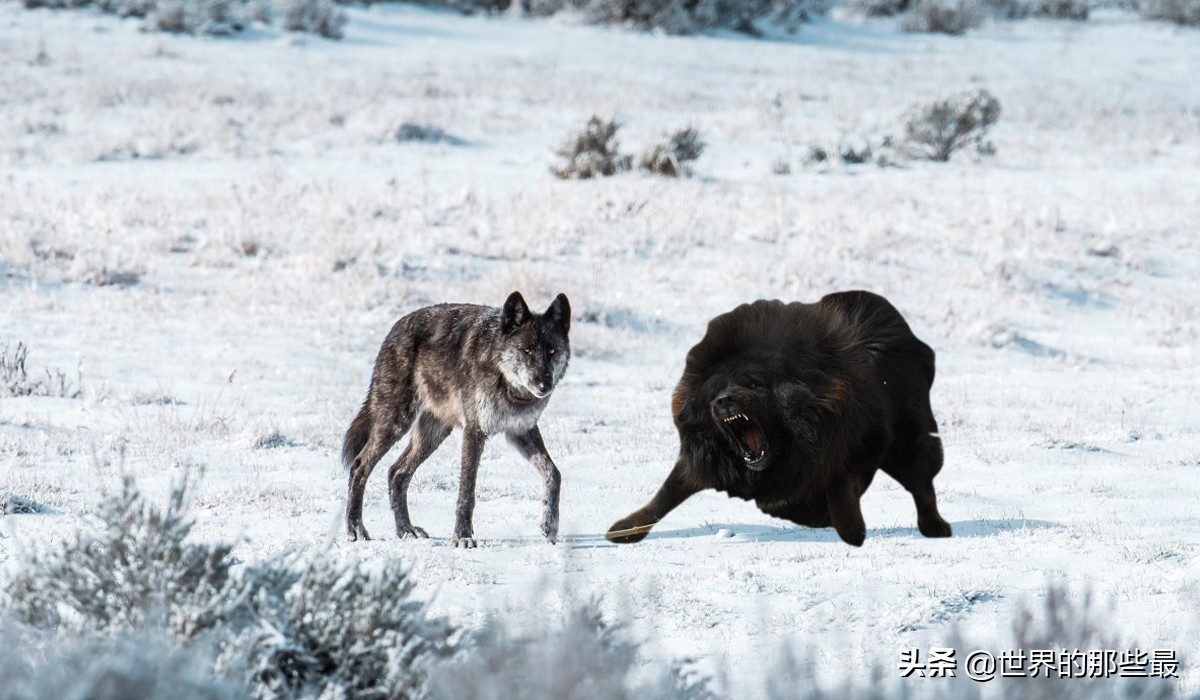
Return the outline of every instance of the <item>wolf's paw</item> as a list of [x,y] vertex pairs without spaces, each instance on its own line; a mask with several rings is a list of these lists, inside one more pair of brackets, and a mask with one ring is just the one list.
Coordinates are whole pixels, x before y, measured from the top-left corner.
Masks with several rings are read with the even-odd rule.
[[360,540],[360,539],[364,541],[370,540],[370,536],[361,522],[348,524],[348,539],[352,542]]
[[426,539],[430,536],[424,529],[409,525],[411,526],[398,528],[397,534],[400,539]]
[[461,537],[457,536],[453,538],[453,544],[455,548],[470,549],[477,547],[477,542],[472,536],[465,536]]
[[937,517],[918,521],[918,528],[923,536],[931,538],[940,538],[952,536],[952,528],[944,519]]
[[541,525],[541,531],[544,537],[552,544],[556,544],[558,531],[558,518],[544,519]]

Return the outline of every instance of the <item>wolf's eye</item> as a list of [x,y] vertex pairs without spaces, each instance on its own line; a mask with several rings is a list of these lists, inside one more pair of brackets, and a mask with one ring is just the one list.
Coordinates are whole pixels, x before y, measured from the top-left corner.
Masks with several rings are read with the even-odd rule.
[[531,349],[528,347],[522,347],[521,350],[524,354],[528,355],[531,354]]
[[556,352],[556,350],[552,348],[548,350],[549,355],[553,356]]
[[764,386],[758,379],[752,379],[746,382],[746,387],[753,390],[760,389]]

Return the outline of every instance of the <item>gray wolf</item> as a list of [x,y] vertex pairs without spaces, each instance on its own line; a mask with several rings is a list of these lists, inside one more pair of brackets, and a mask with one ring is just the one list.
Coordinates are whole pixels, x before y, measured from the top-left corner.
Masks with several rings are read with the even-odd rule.
[[539,472],[545,483],[541,532],[552,543],[556,542],[561,475],[544,445],[537,422],[569,363],[570,306],[566,295],[559,294],[543,314],[532,313],[519,292],[513,292],[501,308],[467,304],[440,304],[416,310],[396,321],[379,351],[365,402],[345,434],[342,459],[350,473],[346,525],[350,540],[370,539],[362,521],[362,502],[366,482],[376,464],[406,432],[411,434],[408,444],[388,471],[389,497],[397,535],[402,538],[428,538],[426,531],[410,523],[406,490],[417,468],[434,452],[456,426],[463,429],[461,475],[453,535],[455,547],[476,547],[472,525],[477,471],[484,444],[490,436],[502,433]]
[[862,290],[830,294],[811,304],[761,300],[740,306],[711,320],[704,338],[688,352],[683,375],[672,397],[672,412],[680,440],[679,457],[665,482],[648,504],[612,525],[606,538],[619,543],[640,542],[657,522],[694,493],[711,488],[753,502],[765,513],[811,527],[833,527],[844,542],[859,547],[867,535],[859,499],[880,469],[898,481],[914,497],[919,531],[926,537],[950,537],[951,527],[938,512],[933,480],[943,466],[943,450],[928,396],[934,379],[934,351],[914,335],[898,311],[885,298]]

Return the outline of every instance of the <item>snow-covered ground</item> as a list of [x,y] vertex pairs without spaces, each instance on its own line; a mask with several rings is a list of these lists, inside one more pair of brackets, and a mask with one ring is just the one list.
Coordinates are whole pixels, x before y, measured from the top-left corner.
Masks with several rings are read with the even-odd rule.
[[[82,398],[0,398],[0,487],[49,506],[51,514],[0,517],[0,567],[20,567],[25,553],[85,526],[97,500],[128,469],[155,495],[189,467],[205,470],[194,507],[204,537],[237,539],[244,560],[288,549],[341,549],[367,561],[405,560],[433,610],[469,627],[493,614],[557,609],[569,598],[602,597],[603,610],[626,621],[661,659],[695,656],[747,698],[766,659],[785,642],[813,649],[827,677],[862,676],[871,662],[894,670],[900,648],[947,643],[955,626],[1003,651],[1011,614],[1056,582],[1112,601],[1111,626],[1133,643],[1200,659],[1200,373],[1196,348],[1200,315],[1200,33],[1103,11],[1084,23],[1037,21],[992,24],[960,38],[903,34],[892,23],[821,20],[790,38],[666,37],[550,21],[474,18],[402,6],[352,9],[343,42],[260,30],[220,41],[138,32],[136,23],[83,12],[26,11],[0,3],[0,343],[27,343],[30,371],[60,370],[82,387]],[[712,491],[690,499],[640,545],[614,547],[600,533],[654,494],[677,450],[668,396],[708,318],[755,297],[812,301],[829,291],[864,287],[888,296],[939,355],[933,402],[947,450],[937,488],[956,537],[935,542],[919,536],[909,495],[881,474],[863,501],[869,539],[860,550],[843,545],[831,530],[800,529]],[[499,304],[515,288],[541,309],[564,290],[575,308],[572,364],[540,424],[563,475],[561,543],[552,547],[538,536],[539,477],[500,439],[487,446],[474,521],[481,548],[462,552],[450,546],[460,441],[453,436],[417,474],[409,497],[414,521],[434,535],[428,542],[394,539],[383,476],[369,482],[364,521],[377,540],[348,544],[340,530],[346,479],[338,460],[341,436],[362,399],[378,344],[399,314],[438,300]],[[907,106],[975,86],[989,89],[1003,104],[991,160],[814,168],[800,165],[808,146],[897,132]],[[593,182],[559,182],[548,173],[554,147],[594,113],[617,116],[625,149],[635,152],[664,130],[694,124],[710,145],[691,179],[671,180],[633,173]],[[400,143],[392,136],[404,121],[438,126],[461,142]],[[1200,690],[1200,673],[1183,664],[1182,687]],[[771,174],[781,159],[793,174]]]

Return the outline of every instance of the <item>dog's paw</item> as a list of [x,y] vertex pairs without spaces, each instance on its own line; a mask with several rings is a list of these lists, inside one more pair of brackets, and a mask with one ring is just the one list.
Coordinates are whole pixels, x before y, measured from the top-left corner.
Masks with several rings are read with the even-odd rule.
[[859,548],[864,543],[866,535],[866,530],[865,525],[855,525],[853,526],[845,526],[836,530],[841,539],[848,544]]
[[616,522],[609,529],[605,536],[607,540],[616,543],[635,543],[644,539],[653,527],[653,523],[649,524],[638,524],[633,518],[627,518]]
[[463,536],[461,537],[457,536],[453,538],[453,544],[455,548],[468,549],[477,548],[477,541],[471,536]]
[[937,517],[918,521],[918,528],[923,536],[931,538],[942,538],[952,536],[952,528],[944,519]]
[[411,525],[407,527],[399,528],[397,534],[400,539],[426,539],[430,536],[424,529]]

